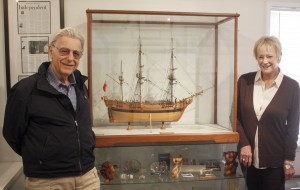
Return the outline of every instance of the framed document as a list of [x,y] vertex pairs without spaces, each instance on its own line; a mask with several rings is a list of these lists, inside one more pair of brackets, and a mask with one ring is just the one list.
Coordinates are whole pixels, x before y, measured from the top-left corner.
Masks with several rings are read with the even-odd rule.
[[5,9],[4,13],[5,19],[4,23],[5,27],[5,45],[6,67],[7,91],[17,82],[36,72],[41,63],[49,60],[48,53],[48,47],[50,36],[59,29],[64,27],[64,0],[46,0],[14,1],[4,0],[4,5]]

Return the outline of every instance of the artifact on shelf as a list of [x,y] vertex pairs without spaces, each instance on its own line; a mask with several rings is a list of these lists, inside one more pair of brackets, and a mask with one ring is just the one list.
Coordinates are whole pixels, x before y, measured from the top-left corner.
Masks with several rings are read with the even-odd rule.
[[153,162],[150,166],[150,171],[152,175],[159,175],[159,176],[166,173],[168,169],[167,162],[163,161],[159,161],[161,162]]
[[220,161],[221,160],[208,160],[201,162],[201,163],[205,165],[207,169],[212,169],[214,171],[219,171],[221,170]]
[[201,169],[200,172],[200,179],[215,179],[216,177],[217,176],[213,174],[213,169]]
[[166,162],[167,166],[167,170],[171,169],[170,168],[170,153],[159,153],[158,156],[158,161],[161,162]]
[[172,166],[171,177],[173,179],[178,179],[179,177],[180,171],[181,173],[181,167],[183,162],[183,158],[180,154],[179,156],[173,156],[172,158],[173,168]]
[[131,174],[139,172],[141,169],[141,163],[137,160],[130,160],[126,161],[123,165],[123,172],[126,174]]
[[100,172],[103,177],[105,181],[105,182],[109,182],[113,180],[114,180],[115,176],[115,170],[114,166],[111,162],[107,161],[105,162],[101,165],[101,167]]
[[224,152],[223,155],[225,159],[224,174],[224,176],[234,176],[236,174],[236,170],[238,165],[238,162],[236,160],[237,156],[237,152],[235,151],[226,151],[228,152]]
[[[119,81],[113,79],[113,81],[119,83],[121,90],[121,99],[111,99],[106,96],[101,97],[108,109],[109,122],[114,123],[128,123],[128,130],[132,129],[131,127],[131,123],[146,122],[162,122],[161,129],[165,129],[165,122],[175,122],[179,120],[187,107],[187,106],[191,104],[194,96],[200,95],[205,91],[203,90],[193,94],[189,92],[190,96],[178,100],[174,93],[174,84],[180,84],[180,82],[176,80],[175,73],[174,58],[175,58],[173,46],[173,37],[171,41],[172,46],[171,51],[171,58],[169,70],[167,78],[169,82],[168,83],[168,88],[166,89],[160,87],[149,79],[145,77],[143,73],[142,54],[143,54],[142,49],[141,39],[139,37],[138,65],[138,70],[136,74],[137,81],[136,86],[134,92],[134,97],[130,100],[124,100],[123,93],[123,84],[125,83],[123,75],[122,62],[121,63],[121,73],[119,77]],[[156,100],[147,100],[143,98],[142,92],[144,81],[151,85],[157,88],[166,94],[164,99]],[[106,82],[102,88],[106,89]],[[113,78],[108,75],[110,78]]]
[[206,166],[204,165],[182,165],[181,168],[181,172],[194,173],[201,171],[202,169],[206,169]]

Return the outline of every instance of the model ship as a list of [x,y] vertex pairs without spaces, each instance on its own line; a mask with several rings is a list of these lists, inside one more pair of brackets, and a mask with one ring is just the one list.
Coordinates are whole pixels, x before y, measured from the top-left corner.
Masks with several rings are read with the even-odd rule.
[[160,100],[144,100],[142,94],[142,87],[144,82],[154,83],[143,75],[142,53],[142,48],[141,41],[139,38],[138,63],[138,71],[136,74],[137,81],[135,89],[136,98],[132,100],[123,100],[123,86],[124,80],[122,66],[121,62],[121,72],[118,83],[121,88],[121,99],[117,100],[104,96],[102,98],[108,110],[109,121],[112,123],[128,123],[128,129],[132,129],[130,128],[131,123],[146,122],[162,122],[161,128],[164,129],[165,127],[165,122],[174,122],[179,121],[185,110],[192,102],[194,97],[202,94],[204,91],[202,90],[187,97],[178,100],[174,95],[173,85],[176,84],[177,80],[175,77],[174,57],[173,42],[173,38],[171,41],[171,56],[168,77],[168,87],[165,91],[167,95],[166,99]]

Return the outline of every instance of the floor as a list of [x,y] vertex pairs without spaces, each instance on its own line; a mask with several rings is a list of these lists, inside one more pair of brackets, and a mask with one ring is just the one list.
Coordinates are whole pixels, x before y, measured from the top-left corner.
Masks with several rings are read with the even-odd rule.
[[286,181],[285,189],[288,190],[300,190],[300,176],[296,176],[298,177],[295,177],[291,180]]

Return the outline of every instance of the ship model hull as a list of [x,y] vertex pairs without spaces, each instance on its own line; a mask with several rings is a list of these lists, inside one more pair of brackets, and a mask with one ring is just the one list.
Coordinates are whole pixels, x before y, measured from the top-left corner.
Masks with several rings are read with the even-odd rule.
[[113,123],[127,123],[150,122],[175,122],[179,120],[184,112],[187,106],[192,103],[193,98],[186,98],[181,100],[177,102],[167,102],[163,101],[149,102],[126,102],[115,100],[110,100],[104,95],[103,99],[108,109],[109,121]]

